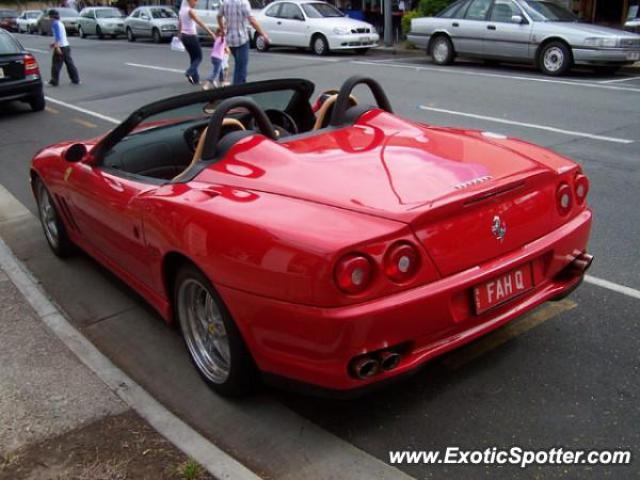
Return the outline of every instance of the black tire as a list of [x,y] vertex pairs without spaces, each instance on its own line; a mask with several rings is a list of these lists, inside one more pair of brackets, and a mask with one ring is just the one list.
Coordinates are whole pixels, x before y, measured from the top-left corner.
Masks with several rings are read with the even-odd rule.
[[126,32],[127,40],[130,42],[135,42],[136,40],[136,38],[133,33],[130,27],[127,27]]
[[[187,263],[178,270],[174,284],[173,301],[175,316],[182,332],[186,347],[192,361],[200,375],[213,390],[224,396],[239,396],[247,394],[254,389],[258,382],[258,372],[252,357],[245,344],[240,333],[227,308],[207,277],[195,266]],[[224,379],[213,380],[214,373],[202,366],[201,362],[207,362],[212,356],[208,353],[203,353],[204,341],[198,343],[197,336],[204,334],[208,338],[219,334],[220,330],[224,330],[223,338],[228,348],[228,371]],[[209,323],[207,329],[197,328],[201,331],[196,333],[192,327],[194,321],[188,316],[197,315],[196,310],[201,311],[206,309],[198,309],[188,308],[190,297],[192,301],[202,302],[205,306],[209,298],[213,301],[212,310],[220,316],[214,317],[218,322],[217,326],[214,322]],[[194,291],[199,294],[193,296]],[[217,357],[218,361],[223,357]]]
[[[61,258],[69,257],[74,252],[74,246],[68,236],[64,225],[50,193],[40,178],[36,177],[34,180],[34,188],[40,221],[48,244],[55,255]],[[52,238],[48,232],[47,220],[44,218],[49,218],[57,230],[56,238]],[[46,217],[45,209],[52,217]],[[47,204],[51,209],[47,210]],[[46,194],[47,199],[43,198]]]
[[455,56],[455,53],[453,45],[450,39],[445,35],[440,35],[433,39],[429,47],[429,51],[433,63],[437,65],[448,65],[452,63]]
[[260,52],[265,52],[269,50],[270,46],[267,42],[264,41],[264,38],[260,35],[256,33],[255,40],[256,50]]
[[560,76],[567,72],[572,67],[573,61],[570,48],[563,42],[557,41],[552,41],[542,47],[539,52],[538,57],[538,68],[545,74],[551,76]]
[[118,35],[116,34],[111,34],[111,39],[117,39]]
[[311,49],[316,55],[323,56],[327,55],[329,52],[329,45],[327,40],[325,36],[321,34],[317,34],[312,37],[311,42]]
[[357,55],[359,55],[363,56],[367,54],[369,50],[369,48],[357,48],[359,49],[354,49],[354,53]]
[[162,42],[162,38],[158,29],[156,28],[155,27],[152,31],[152,39],[154,43],[159,44]]
[[104,39],[104,36],[101,29],[99,25],[97,26],[96,27],[96,34],[99,39]]
[[28,102],[31,108],[34,112],[36,112],[44,110],[45,106],[45,99],[44,95],[41,93],[38,95],[30,98]]
[[45,36],[46,34],[46,32],[41,28],[39,28],[39,33],[41,36]]
[[85,39],[86,37],[86,35],[84,31],[80,25],[78,28],[78,33],[80,37],[80,38]]

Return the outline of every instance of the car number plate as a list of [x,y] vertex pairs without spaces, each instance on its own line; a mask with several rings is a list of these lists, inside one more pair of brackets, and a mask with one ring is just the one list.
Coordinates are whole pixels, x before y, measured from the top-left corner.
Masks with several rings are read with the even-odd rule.
[[0,79],[4,78],[4,72],[3,68],[0,68]]
[[496,277],[482,284],[475,286],[473,290],[474,296],[475,310],[478,315],[492,308],[509,301],[534,287],[531,264],[526,264],[497,277]]
[[364,43],[369,43],[370,41],[370,37],[362,37],[361,40]]
[[640,52],[633,52],[627,54],[627,59],[630,60],[640,60]]

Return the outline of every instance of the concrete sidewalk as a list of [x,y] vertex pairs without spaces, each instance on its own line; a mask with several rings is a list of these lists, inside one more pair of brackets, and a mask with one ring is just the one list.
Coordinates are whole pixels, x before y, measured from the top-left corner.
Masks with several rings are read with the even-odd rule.
[[[0,271],[0,479],[46,479],[69,478],[90,479],[151,478],[155,479],[174,478],[212,478],[155,431],[136,414],[64,345],[39,318],[4,271]],[[199,473],[194,477],[184,475],[184,470],[194,470]]]

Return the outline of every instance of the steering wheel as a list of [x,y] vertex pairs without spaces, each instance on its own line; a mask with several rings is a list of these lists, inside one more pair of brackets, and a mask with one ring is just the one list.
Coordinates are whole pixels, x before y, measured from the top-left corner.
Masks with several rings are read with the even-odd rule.
[[221,102],[217,107],[210,120],[202,154],[202,159],[210,160],[216,157],[223,128],[223,124],[226,114],[231,110],[237,108],[244,108],[248,111],[258,127],[260,133],[272,140],[277,140],[277,135],[273,125],[265,113],[255,101],[249,98],[243,97],[232,97]]
[[278,127],[285,132],[280,132],[280,138],[287,135],[299,133],[299,129],[295,121],[291,115],[284,111],[275,109],[266,109],[265,113],[272,123],[276,129]]
[[335,104],[331,118],[330,125],[336,127],[342,126],[348,123],[347,112],[350,106],[349,102],[350,96],[354,88],[360,84],[364,84],[368,86],[374,97],[379,108],[389,113],[393,113],[389,100],[379,83],[369,77],[359,75],[355,75],[347,79],[341,87]]

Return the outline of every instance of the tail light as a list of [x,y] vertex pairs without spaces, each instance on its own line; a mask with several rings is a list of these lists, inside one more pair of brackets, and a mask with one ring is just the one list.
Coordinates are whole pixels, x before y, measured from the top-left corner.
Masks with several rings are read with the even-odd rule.
[[336,264],[335,271],[335,280],[338,287],[344,292],[350,294],[355,294],[363,292],[370,285],[374,272],[374,268],[372,262],[365,256],[358,254],[352,254],[344,257]]
[[27,54],[24,59],[24,63],[25,75],[40,75],[39,67],[37,62],[35,58],[31,55]]
[[418,251],[414,246],[408,243],[400,243],[390,247],[385,256],[384,263],[384,270],[386,275],[393,281],[399,283],[403,282],[413,277],[418,270],[420,258]]
[[573,201],[572,197],[572,193],[571,189],[567,183],[561,183],[558,188],[556,197],[557,201],[557,207],[560,214],[564,215],[568,214],[571,209]]
[[575,179],[574,186],[576,200],[579,205],[583,205],[585,201],[589,191],[589,181],[587,177],[582,174],[578,174]]

